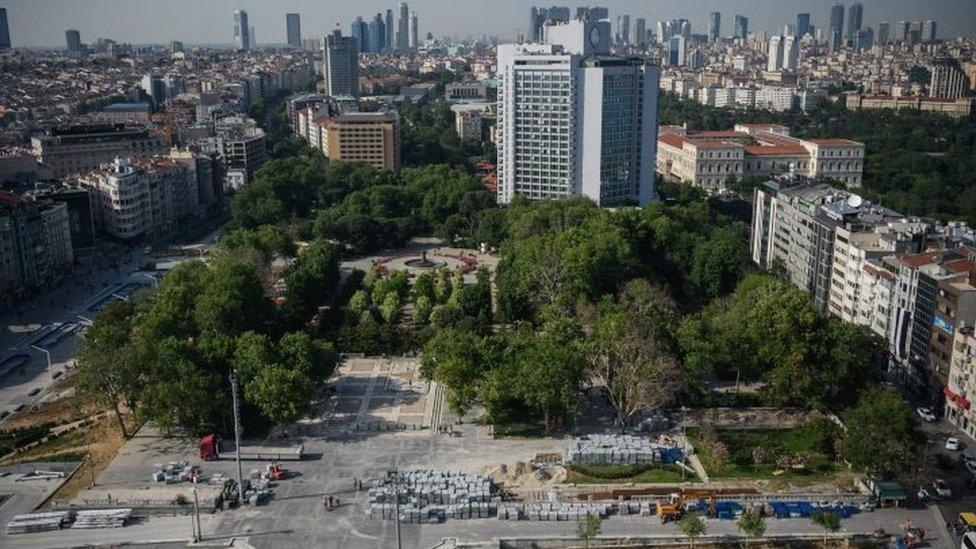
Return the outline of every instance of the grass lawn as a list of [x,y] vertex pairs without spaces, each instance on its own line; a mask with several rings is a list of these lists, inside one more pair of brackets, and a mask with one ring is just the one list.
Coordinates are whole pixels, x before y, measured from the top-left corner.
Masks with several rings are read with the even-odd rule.
[[587,484],[633,483],[679,483],[685,481],[697,481],[697,476],[687,473],[682,478],[682,472],[675,466],[652,465],[646,464],[636,464],[634,465],[597,465],[575,466],[569,467],[566,483]]
[[[712,455],[712,449],[704,438],[705,432],[700,429],[689,429],[685,432],[695,448],[699,458],[711,478],[770,479],[793,481],[820,481],[833,477],[844,468],[834,459],[830,449],[836,434],[822,425],[812,427],[812,423],[790,429],[714,430],[718,441],[728,448],[728,461],[719,467]],[[793,456],[799,453],[810,455],[809,463],[803,468],[789,468],[774,476],[777,460],[781,455]],[[753,450],[759,446],[767,453],[758,469],[753,463]]]

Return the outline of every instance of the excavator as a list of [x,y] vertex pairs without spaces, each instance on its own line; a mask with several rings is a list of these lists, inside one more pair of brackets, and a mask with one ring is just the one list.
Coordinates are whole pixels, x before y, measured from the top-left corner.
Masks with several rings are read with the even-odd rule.
[[672,521],[678,521],[682,519],[686,511],[686,504],[701,501],[707,502],[707,512],[709,516],[713,516],[715,512],[715,506],[716,500],[714,491],[701,489],[688,489],[678,493],[672,493],[664,500],[659,500],[656,505],[657,514],[662,524]]

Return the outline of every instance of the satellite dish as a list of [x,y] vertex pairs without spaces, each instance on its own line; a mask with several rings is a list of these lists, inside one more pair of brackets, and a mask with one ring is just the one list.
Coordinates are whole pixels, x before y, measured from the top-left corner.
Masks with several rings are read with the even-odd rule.
[[855,208],[859,207],[863,204],[863,199],[859,195],[853,194],[848,197],[848,205]]

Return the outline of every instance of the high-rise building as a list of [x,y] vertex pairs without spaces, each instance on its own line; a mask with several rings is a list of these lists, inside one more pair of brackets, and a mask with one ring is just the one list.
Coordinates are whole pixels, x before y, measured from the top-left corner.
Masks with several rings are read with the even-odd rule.
[[385,46],[386,32],[384,19],[382,13],[377,13],[368,25],[368,29],[367,52],[376,53],[382,52]]
[[379,169],[395,170],[400,167],[401,151],[399,119],[395,113],[378,112],[368,113],[349,113],[313,122],[321,126],[322,141],[321,148],[326,157],[332,160],[340,160],[352,162],[363,162]]
[[411,12],[409,19],[409,28],[408,47],[411,49],[416,49],[419,45],[419,21],[416,12]]
[[646,18],[636,18],[634,28],[633,37],[631,42],[634,44],[639,45],[646,43]]
[[934,98],[947,99],[957,99],[965,96],[969,89],[968,77],[955,59],[944,55],[935,59],[930,68],[929,96]]
[[893,40],[897,42],[907,43],[911,40],[910,36],[911,24],[907,21],[898,21],[894,28],[894,33]]
[[852,46],[856,52],[862,52],[872,49],[874,42],[874,32],[872,28],[868,27],[860,30],[855,33]]
[[783,68],[784,45],[782,36],[773,36],[769,38],[767,46],[767,57],[768,55],[767,68],[768,71],[777,71]]
[[691,24],[689,20],[684,18],[679,18],[675,20],[676,32],[684,37],[687,42],[691,40]]
[[141,79],[141,88],[152,101],[153,105],[157,107],[162,106],[163,102],[166,98],[166,88],[164,80],[161,76],[152,73],[148,73]]
[[670,38],[668,44],[669,66],[676,67],[681,67],[686,65],[687,57],[687,43],[684,36],[677,35]]
[[397,31],[397,46],[399,50],[407,50],[409,47],[409,5],[405,2],[401,2],[399,5],[399,15]]
[[236,10],[234,13],[234,32],[235,48],[239,50],[248,50],[252,48],[251,28],[249,24],[247,11],[243,10]]
[[334,97],[339,96],[350,96],[357,97],[359,93],[359,81],[358,44],[355,38],[342,36],[341,31],[337,29],[330,34],[326,36],[324,43],[323,72],[325,83],[325,93]]
[[215,130],[217,145],[217,149],[224,161],[226,173],[225,180],[225,186],[230,189],[238,189],[251,181],[255,173],[267,160],[267,152],[264,132],[253,119],[243,116],[236,116],[220,119],[215,124]]
[[883,22],[878,22],[877,26],[876,43],[883,46],[889,43],[890,35],[890,23],[886,21],[881,21]]
[[859,3],[853,3],[848,10],[848,23],[846,36],[848,40],[854,40],[856,33],[862,29],[863,19],[863,4]]
[[6,8],[0,7],[0,51],[10,50],[11,46],[11,40],[9,30]]
[[540,26],[538,21],[539,19],[539,8],[535,6],[531,6],[529,12],[529,24],[526,39],[529,42],[533,43],[539,41],[539,32]]
[[937,40],[937,23],[932,20],[927,20],[922,22],[921,27],[921,41],[926,42],[931,42]]
[[34,196],[0,192],[0,308],[18,298],[26,297],[33,290],[37,290],[64,279],[72,270],[74,251],[71,239],[69,206],[64,202]]
[[828,31],[828,44],[831,52],[839,50],[843,46],[844,37],[843,33],[844,27],[845,7],[840,4],[834,4],[831,8]]
[[82,49],[80,33],[78,30],[70,29],[65,31],[66,41],[66,47],[69,52],[78,52]]
[[783,40],[783,64],[782,68],[786,70],[795,70],[797,67],[798,56],[797,43],[797,37],[793,35],[786,35]]
[[796,35],[799,39],[811,32],[810,19],[810,13],[800,13],[797,16],[796,31]]
[[301,33],[300,14],[294,13],[288,13],[286,16],[287,44],[291,47],[296,48],[301,48]]
[[735,38],[739,38],[744,39],[748,37],[748,17],[736,14],[735,17],[735,30],[734,34]]
[[369,46],[369,31],[368,24],[363,20],[361,16],[357,16],[357,17],[350,26],[350,35],[356,43],[359,52],[366,52],[370,51]]
[[609,21],[575,21],[547,27],[546,44],[507,44],[498,46],[498,202],[507,204],[517,196],[538,199],[585,195],[601,205],[647,204],[652,200],[655,173],[657,100],[660,69],[640,57],[610,56],[612,39]]
[[721,35],[721,12],[712,12],[709,17],[709,33],[708,37],[710,42],[716,42]]
[[621,16],[619,30],[619,42],[622,44],[630,44],[630,14],[625,14]]
[[255,48],[259,45],[256,37],[256,32],[255,28],[252,24],[249,28],[249,32],[250,48]]
[[387,9],[386,13],[385,24],[386,35],[385,46],[385,50],[389,51],[390,50],[395,49],[396,43],[395,41],[396,33],[395,21],[392,9]]
[[658,43],[666,43],[670,37],[669,28],[667,22],[663,21],[657,21],[657,39]]
[[576,19],[583,21],[597,21],[609,19],[609,10],[604,7],[593,7],[583,6],[581,7],[577,7],[576,15]]

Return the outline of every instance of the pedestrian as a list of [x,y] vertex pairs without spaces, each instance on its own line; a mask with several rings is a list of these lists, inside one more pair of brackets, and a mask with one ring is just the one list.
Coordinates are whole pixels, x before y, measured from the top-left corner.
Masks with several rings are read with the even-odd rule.
[[355,476],[353,479],[354,492],[358,490],[358,480]]
[[339,507],[340,505],[339,497],[337,495],[334,500],[334,503],[335,507]]

